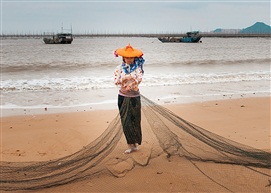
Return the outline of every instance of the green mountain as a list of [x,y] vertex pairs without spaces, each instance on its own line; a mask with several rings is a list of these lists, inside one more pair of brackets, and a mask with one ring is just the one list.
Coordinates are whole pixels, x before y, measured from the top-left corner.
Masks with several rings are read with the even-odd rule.
[[271,26],[264,24],[266,23],[260,22],[256,22],[255,24],[251,26],[241,30],[240,31],[239,33],[246,34],[254,34],[252,33],[261,34],[271,34]]

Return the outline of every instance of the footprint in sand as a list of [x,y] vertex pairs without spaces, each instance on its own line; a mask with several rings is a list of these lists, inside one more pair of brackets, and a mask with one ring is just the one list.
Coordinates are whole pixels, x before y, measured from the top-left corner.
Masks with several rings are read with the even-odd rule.
[[132,158],[128,158],[128,159],[115,164],[109,165],[107,165],[107,169],[115,176],[118,177],[122,177],[126,175],[126,173],[134,168],[134,162]]
[[140,150],[136,152],[131,153],[126,155],[129,156],[126,160],[118,161],[118,159],[111,160],[111,163],[107,165],[107,169],[115,176],[118,177],[122,177],[126,175],[128,171],[132,170],[136,164],[141,165],[139,166],[144,166],[148,165],[149,161],[151,157],[151,153],[152,149],[150,145],[148,144],[144,144]]
[[144,144],[141,150],[140,148],[139,151],[135,152],[130,154],[134,161],[138,164],[142,166],[144,166],[148,165],[149,161],[151,157],[151,151],[152,149],[150,145],[148,144]]

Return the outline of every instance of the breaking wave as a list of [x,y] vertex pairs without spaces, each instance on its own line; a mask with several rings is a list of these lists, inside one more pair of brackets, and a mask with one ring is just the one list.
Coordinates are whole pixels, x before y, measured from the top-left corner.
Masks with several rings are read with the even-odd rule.
[[[42,63],[31,62],[25,63],[14,63],[10,62],[6,63],[5,62],[1,65],[0,69],[2,73],[17,72],[26,72],[50,70],[53,71],[59,70],[60,71],[87,70],[95,69],[99,68],[104,69],[111,67],[112,69],[116,66],[115,62],[109,61],[88,61],[79,63],[75,61],[74,62],[68,61],[61,61],[55,60],[57,61],[50,61]],[[264,58],[260,59],[253,59],[231,60],[213,60],[208,59],[204,60],[200,60],[175,61],[163,63],[163,67],[172,66],[178,67],[190,65],[197,66],[197,65],[201,66],[206,65],[206,66],[225,65],[234,65],[247,64],[245,65],[254,64],[270,64],[271,60],[270,58]],[[154,60],[147,60],[145,66],[155,67],[156,66],[161,66],[161,62]]]
[[[49,78],[29,79],[31,80],[24,79],[14,80],[10,79],[1,81],[1,86],[0,90],[5,91],[20,91],[27,90],[32,91],[53,90],[57,91],[68,90],[87,90],[98,89],[111,88],[115,87],[113,83],[112,76],[84,77],[85,76],[80,77],[74,76],[75,77],[59,78]],[[263,81],[270,81],[271,77],[270,72],[252,72],[248,73],[234,73],[215,74],[217,73],[203,74],[198,73],[190,74],[181,74],[183,75],[175,74],[146,74],[142,83],[141,86],[167,86],[180,85],[203,84],[226,83],[232,82],[253,81],[265,80]]]

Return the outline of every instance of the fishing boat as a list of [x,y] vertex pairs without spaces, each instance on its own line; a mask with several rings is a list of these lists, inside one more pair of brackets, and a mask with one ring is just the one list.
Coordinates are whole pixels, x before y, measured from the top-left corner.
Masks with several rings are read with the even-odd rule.
[[72,34],[70,33],[61,33],[54,35],[51,37],[44,37],[43,40],[45,44],[71,44],[73,40]]
[[202,42],[199,40],[203,37],[199,34],[199,31],[191,31],[193,32],[188,32],[187,31],[186,36],[180,37],[158,37],[159,40],[164,43],[168,42],[177,43],[183,42],[186,43],[193,43]]
[[63,30],[63,26],[61,32],[62,33],[57,33],[56,35],[52,35],[49,37],[44,37],[43,40],[45,44],[71,44],[73,40],[72,29],[71,29],[69,33],[64,33]]

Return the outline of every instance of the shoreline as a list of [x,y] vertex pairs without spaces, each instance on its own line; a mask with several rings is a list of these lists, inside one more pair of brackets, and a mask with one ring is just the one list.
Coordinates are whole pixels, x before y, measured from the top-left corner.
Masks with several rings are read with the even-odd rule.
[[[94,92],[85,91],[77,92],[69,92],[70,98],[59,100],[67,95],[63,92],[57,93],[52,97],[50,93],[43,92],[35,93],[32,101],[31,95],[26,94],[26,96],[21,95],[22,106],[10,105],[12,106],[1,106],[1,113],[0,117],[4,117],[26,115],[46,114],[53,113],[82,112],[89,111],[117,109],[117,102],[118,88],[112,88],[108,89],[99,89]],[[181,85],[177,86],[141,87],[141,94],[160,105],[181,104],[186,104],[200,102],[206,102],[216,100],[226,100],[242,98],[259,97],[266,97],[270,96],[270,92],[265,91],[247,92],[242,91],[238,93],[234,92],[225,92],[217,94],[214,93],[218,87],[212,89],[212,85],[206,86],[202,88],[202,93],[208,93],[206,94],[200,94],[194,91],[198,89],[198,86],[193,87]],[[44,95],[49,98],[47,102],[41,101]],[[15,101],[17,94],[13,96],[6,96],[6,98],[14,98]],[[184,93],[192,93],[189,95],[184,95]]]
[[[138,34],[131,34],[133,33],[127,34],[104,34],[100,33],[102,34],[75,34],[73,35],[77,38],[89,38],[110,37],[123,37],[132,38],[130,37],[139,38],[143,38],[141,37],[148,38],[157,38],[162,36],[162,37],[166,36],[175,37],[185,36],[187,34],[182,34],[178,33],[178,34],[169,33],[165,34],[166,33],[162,33]],[[258,37],[264,38],[271,37],[271,35],[270,34],[262,33],[249,33],[245,34],[229,33],[219,33],[201,32],[200,35],[204,38],[260,38]],[[44,35],[38,34],[15,34],[17,35],[11,34],[3,34],[5,35],[0,35],[1,38],[6,39],[41,39],[45,36]]]

